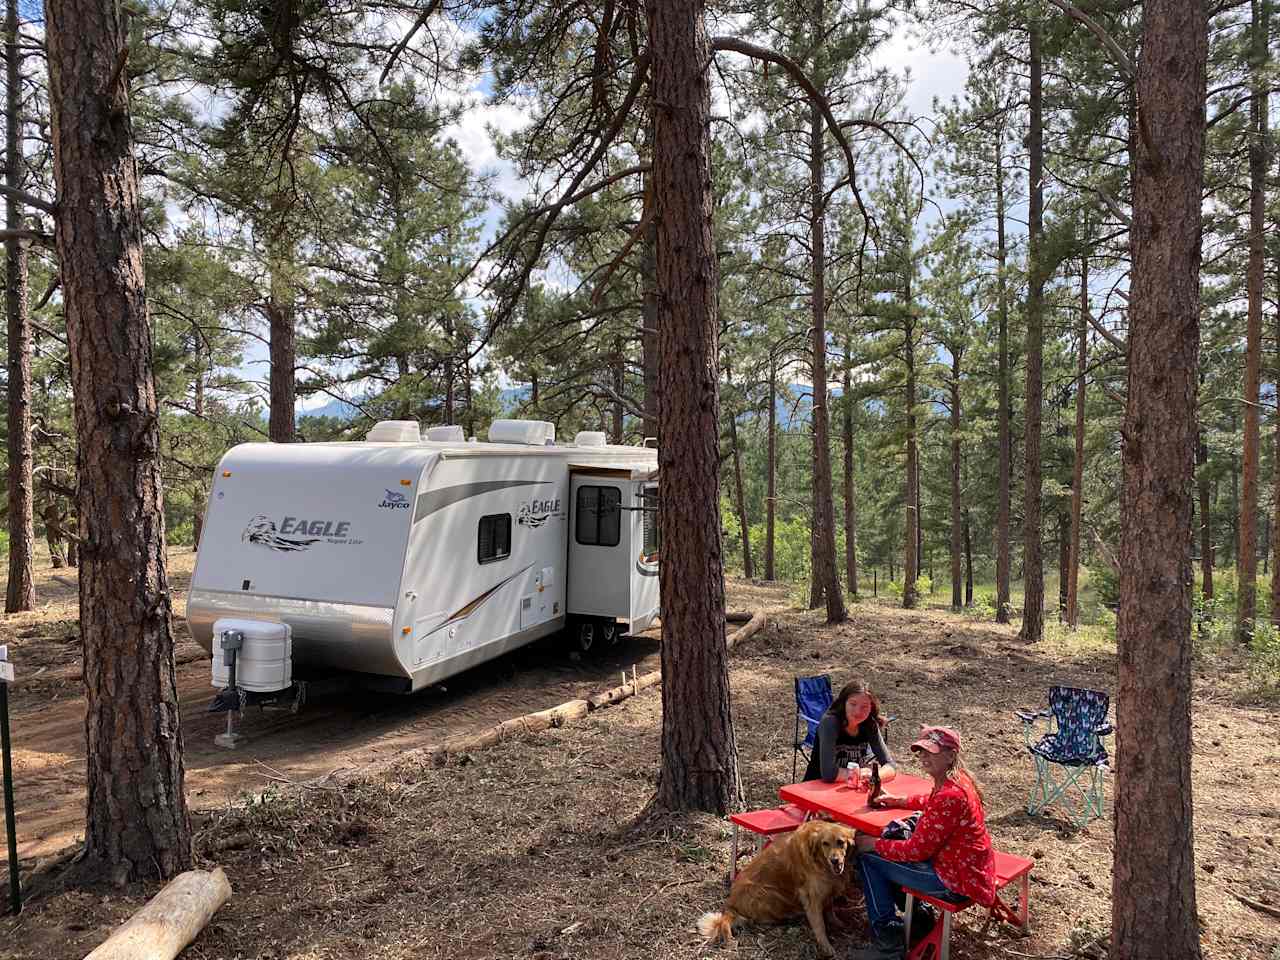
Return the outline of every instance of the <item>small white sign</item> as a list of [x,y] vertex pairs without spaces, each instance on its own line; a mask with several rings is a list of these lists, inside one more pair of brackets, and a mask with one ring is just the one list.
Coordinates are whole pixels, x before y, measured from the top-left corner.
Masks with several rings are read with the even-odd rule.
[[15,677],[13,664],[6,661],[0,661],[0,682],[13,683]]
[[4,661],[8,660],[7,649],[7,645],[0,644],[0,661]]

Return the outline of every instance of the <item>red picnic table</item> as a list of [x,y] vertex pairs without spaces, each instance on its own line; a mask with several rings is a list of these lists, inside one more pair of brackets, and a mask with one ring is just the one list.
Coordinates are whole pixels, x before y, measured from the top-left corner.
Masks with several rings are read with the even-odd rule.
[[[901,808],[872,808],[867,803],[868,789],[850,789],[845,779],[832,783],[815,780],[782,786],[779,791],[781,798],[810,814],[822,812],[841,822],[869,834],[880,835],[887,824],[912,812]],[[1029,875],[1034,861],[994,850],[997,899],[988,913],[987,924],[995,917],[1027,930],[1029,926]],[[973,901],[952,903],[905,888],[907,925],[906,936],[909,942],[912,899],[920,898],[942,911],[943,921],[909,951],[908,960],[922,960],[927,957],[949,960],[951,923],[952,914],[972,905]],[[931,792],[933,781],[899,773],[895,778],[884,785],[885,791],[902,797]],[[999,898],[998,892],[1013,880],[1020,881],[1018,909],[1012,909]]]
[[[899,808],[886,809],[870,807],[867,802],[868,788],[852,789],[847,786],[847,780],[842,779],[834,783],[816,780],[787,785],[780,788],[779,793],[782,799],[799,807],[809,813],[826,813],[837,821],[854,827],[860,831],[878,836],[890,821],[909,815],[911,811]],[[931,780],[899,773],[895,778],[884,784],[885,792],[901,796],[929,793],[934,786]]]

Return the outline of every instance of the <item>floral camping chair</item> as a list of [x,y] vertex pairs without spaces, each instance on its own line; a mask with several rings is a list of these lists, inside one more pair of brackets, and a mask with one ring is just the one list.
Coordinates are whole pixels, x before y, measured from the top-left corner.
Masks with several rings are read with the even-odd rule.
[[[1039,814],[1049,805],[1060,801],[1074,824],[1083,827],[1091,820],[1103,818],[1103,777],[1110,760],[1101,739],[1114,731],[1108,720],[1109,696],[1101,691],[1053,685],[1049,691],[1049,709],[1033,712],[1015,712],[1023,724],[1024,741],[1035,762],[1037,778],[1027,805],[1028,814]],[[1049,731],[1035,740],[1036,725],[1039,720],[1049,720]]]

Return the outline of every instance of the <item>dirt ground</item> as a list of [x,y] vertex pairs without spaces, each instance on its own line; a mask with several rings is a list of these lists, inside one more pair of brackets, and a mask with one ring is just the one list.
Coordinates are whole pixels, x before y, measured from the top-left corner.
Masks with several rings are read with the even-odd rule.
[[[310,725],[282,724],[278,743],[266,720],[247,750],[230,756],[207,746],[221,718],[193,719],[186,731],[199,863],[224,865],[236,893],[184,958],[318,958],[711,958],[807,960],[817,955],[805,923],[741,930],[736,948],[703,947],[692,927],[698,915],[724,899],[729,833],[726,821],[710,815],[650,816],[661,728],[661,694],[657,688],[571,724],[442,761],[412,748],[434,743],[442,730],[474,717],[480,726],[618,683],[619,662],[571,664],[542,654],[494,666],[414,705],[378,699],[333,718],[330,706]],[[1014,630],[935,610],[908,612],[869,602],[853,606],[851,622],[832,629],[808,613],[787,610],[784,590],[730,583],[732,608],[771,606],[773,625],[734,651],[731,674],[741,775],[749,807],[777,804],[777,787],[791,780],[792,675],[829,672],[836,681],[864,674],[897,719],[889,744],[900,753],[919,722],[946,722],[964,731],[971,767],[984,783],[990,829],[999,848],[1033,857],[1030,937],[1017,940],[1006,927],[979,941],[976,911],[962,916],[953,939],[953,957],[1069,957],[1108,926],[1112,838],[1110,817],[1077,831],[1059,814],[1030,818],[1023,806],[1034,775],[1012,709],[1042,705],[1049,682],[1066,682],[1114,690],[1115,652],[1060,643],[1023,645]],[[1279,810],[1272,787],[1280,770],[1276,707],[1243,698],[1240,665],[1221,658],[1197,664],[1193,762],[1198,904],[1207,959],[1275,960],[1280,954],[1280,921],[1241,904],[1234,894],[1280,906]],[[54,890],[36,898],[19,919],[0,918],[0,956],[46,960],[81,957],[156,891],[152,886],[108,893]],[[37,792],[78,813],[78,689],[66,676],[41,689],[39,676],[18,697],[17,743],[57,723],[69,726],[17,772],[18,800],[44,772],[67,767]],[[36,618],[3,620],[6,641],[48,645],[48,674],[74,672],[74,593]],[[397,752],[404,756],[377,774],[304,789],[286,782]],[[207,661],[192,661],[182,673],[190,684],[207,684]],[[654,654],[643,639],[617,656],[626,664]],[[833,938],[839,951],[861,942],[857,925]],[[37,809],[18,823],[26,844]],[[48,846],[67,823],[46,827]]]

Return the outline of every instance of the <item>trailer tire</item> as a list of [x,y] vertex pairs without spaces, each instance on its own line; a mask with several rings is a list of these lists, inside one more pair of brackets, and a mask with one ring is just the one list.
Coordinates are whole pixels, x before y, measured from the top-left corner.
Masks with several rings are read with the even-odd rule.
[[623,633],[616,621],[606,619],[599,622],[598,640],[602,648],[608,648],[617,646],[621,639]]
[[571,626],[570,635],[570,648],[572,652],[581,656],[589,654],[596,646],[597,622],[591,619],[585,619],[574,622]]

